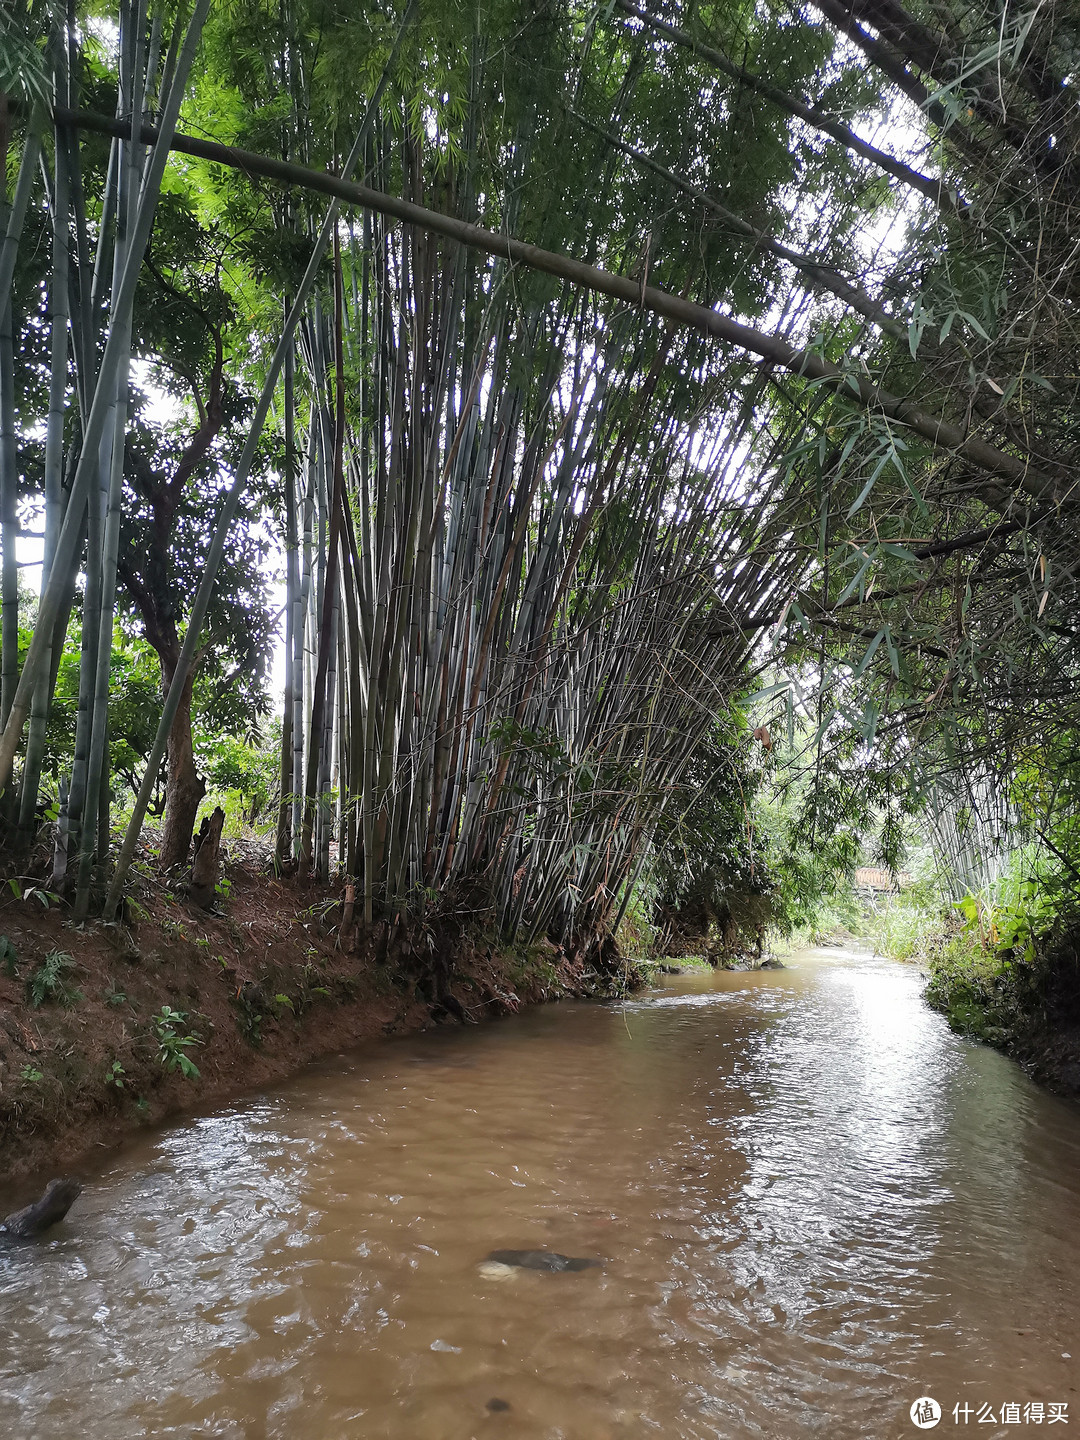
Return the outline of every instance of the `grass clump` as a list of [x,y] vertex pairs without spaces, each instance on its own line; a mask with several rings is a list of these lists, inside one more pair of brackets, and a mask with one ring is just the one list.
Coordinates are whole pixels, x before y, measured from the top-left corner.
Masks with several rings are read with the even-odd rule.
[[949,920],[940,903],[936,904],[923,898],[916,891],[900,895],[888,901],[872,916],[867,925],[867,938],[871,940],[877,953],[902,961],[926,959],[933,943],[945,933]]
[[27,982],[27,993],[29,1002],[33,1008],[39,1008],[46,1003],[56,1003],[69,1008],[83,1000],[82,992],[69,981],[69,974],[77,968],[74,958],[68,953],[54,950],[49,952],[42,964],[32,972]]

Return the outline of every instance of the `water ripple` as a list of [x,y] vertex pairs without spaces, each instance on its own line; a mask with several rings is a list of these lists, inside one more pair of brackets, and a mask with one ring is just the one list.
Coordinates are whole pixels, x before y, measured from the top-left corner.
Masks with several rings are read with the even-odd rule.
[[[336,1060],[271,1093],[148,1137],[93,1176],[71,1220],[42,1245],[0,1251],[0,1431],[25,1440],[125,1440],[151,1436],[339,1440],[464,1440],[481,1433],[527,1440],[586,1440],[661,1435],[687,1440],[907,1435],[910,1400],[1069,1400],[1078,1303],[1062,1280],[1080,1261],[1080,1129],[1076,1107],[1038,1092],[1008,1060],[956,1038],[920,999],[918,977],[905,967],[835,952],[806,955],[787,972],[674,977],[666,988],[613,1008],[579,1003],[536,1011],[481,1030],[436,1032]],[[563,1276],[520,1271],[500,1281],[477,1268],[491,1248],[542,1248],[604,1259],[603,1268]]]

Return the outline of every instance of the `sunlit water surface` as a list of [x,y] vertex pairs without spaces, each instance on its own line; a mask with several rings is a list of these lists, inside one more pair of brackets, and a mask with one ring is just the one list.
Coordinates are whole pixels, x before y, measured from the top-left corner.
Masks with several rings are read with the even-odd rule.
[[[946,1409],[938,1434],[1015,1435],[1033,1424],[977,1423],[977,1406],[1062,1402],[1079,1425],[1080,1109],[1040,1091],[1006,1058],[957,1038],[924,1004],[917,972],[868,956],[813,950],[782,972],[681,977],[622,1006],[565,1003],[473,1029],[447,1029],[338,1057],[270,1092],[149,1136],[103,1164],[55,1238],[0,1251],[0,1434],[24,1440],[122,1440],[142,1436],[392,1440],[604,1440],[608,1437],[914,1436],[908,1406],[927,1394]],[[540,1248],[604,1259],[602,1270],[490,1278],[477,1267],[491,1248]]]

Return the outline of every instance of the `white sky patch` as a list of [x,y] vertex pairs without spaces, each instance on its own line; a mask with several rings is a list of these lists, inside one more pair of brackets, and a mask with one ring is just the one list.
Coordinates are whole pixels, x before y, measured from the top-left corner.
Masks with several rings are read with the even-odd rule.
[[146,399],[142,407],[142,417],[154,427],[174,428],[186,419],[191,409],[190,402],[186,402],[162,388],[157,379],[158,367],[151,361],[133,357],[130,366],[130,379]]

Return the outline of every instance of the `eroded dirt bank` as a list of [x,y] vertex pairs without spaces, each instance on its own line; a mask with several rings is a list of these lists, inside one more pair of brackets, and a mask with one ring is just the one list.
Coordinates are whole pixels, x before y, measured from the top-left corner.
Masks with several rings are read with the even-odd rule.
[[379,1036],[442,1024],[464,1024],[512,1012],[525,1003],[591,993],[619,983],[619,976],[601,977],[547,942],[513,953],[476,925],[466,931],[448,924],[342,933],[341,889],[313,886],[302,890],[254,864],[232,865],[220,915],[190,907],[181,893],[150,884],[121,927],[71,927],[61,907],[44,908],[38,895],[7,896],[0,910],[0,995],[0,1182],[53,1174],[150,1123],[221,1102],[337,1049]]

